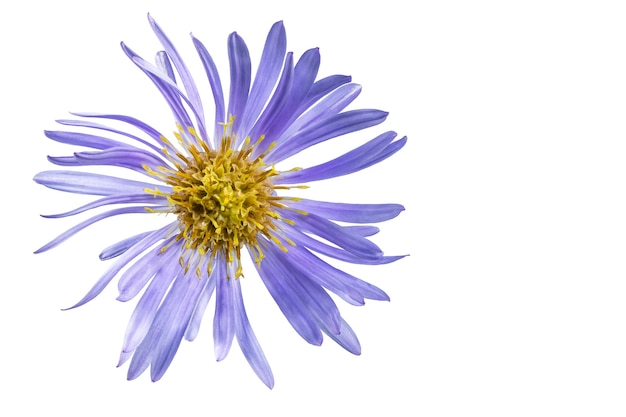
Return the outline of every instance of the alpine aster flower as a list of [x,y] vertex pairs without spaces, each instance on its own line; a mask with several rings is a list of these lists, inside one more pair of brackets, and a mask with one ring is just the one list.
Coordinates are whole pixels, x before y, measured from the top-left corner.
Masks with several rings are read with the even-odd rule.
[[[52,189],[101,197],[72,211],[43,217],[60,218],[111,205],[122,205],[87,218],[37,250],[36,254],[53,248],[86,227],[105,218],[130,213],[166,213],[174,216],[165,226],[126,238],[101,251],[101,260],[118,258],[74,308],[94,299],[114,277],[119,276],[119,301],[128,301],[143,292],[128,323],[119,364],[131,359],[127,378],[135,379],[149,367],[153,382],[162,378],[183,339],[194,340],[210,298],[215,293],[213,333],[217,361],[225,358],[235,337],[246,359],[260,379],[271,388],[274,382],[272,372],[248,320],[242,296],[242,257],[247,252],[256,267],[258,274],[287,320],[308,343],[321,345],[324,333],[354,355],[361,353],[357,336],[342,317],[329,292],[354,305],[363,305],[365,299],[388,300],[388,296],[380,289],[332,266],[317,255],[350,263],[375,265],[393,262],[402,256],[387,256],[367,238],[379,230],[370,224],[395,218],[404,208],[397,204],[355,204],[317,201],[285,195],[291,187],[306,188],[301,184],[351,174],[386,159],[404,146],[407,137],[396,140],[396,133],[389,131],[342,155],[316,166],[281,170],[276,167],[287,158],[321,142],[382,123],[388,114],[374,109],[344,110],[362,90],[349,76],[335,75],[316,80],[320,59],[318,48],[307,50],[295,64],[292,52],[286,52],[286,35],[282,22],[275,23],[270,30],[253,82],[249,52],[242,38],[233,32],[228,38],[230,81],[227,108],[217,67],[201,42],[192,37],[212,90],[215,110],[214,125],[207,124],[198,89],[184,61],[157,23],[149,16],[149,22],[164,49],[156,54],[156,64],[148,63],[122,42],[122,49],[156,86],[173,112],[176,127],[172,140],[139,119],[119,114],[81,113],[78,120],[58,120],[63,125],[84,128],[79,131],[45,131],[47,137],[58,142],[92,149],[79,151],[70,156],[48,157],[53,164],[70,167],[111,166],[132,170],[150,177],[146,182],[74,170],[54,170],[38,173],[33,180]],[[109,119],[109,125],[95,123],[93,119]]]

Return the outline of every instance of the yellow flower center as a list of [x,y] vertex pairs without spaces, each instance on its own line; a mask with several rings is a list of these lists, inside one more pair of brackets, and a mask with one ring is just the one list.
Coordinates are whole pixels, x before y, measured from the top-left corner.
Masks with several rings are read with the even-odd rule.
[[[178,240],[184,239],[184,248],[202,256],[209,255],[212,259],[220,251],[229,263],[237,259],[236,276],[242,275],[239,261],[242,247],[246,246],[252,250],[256,262],[260,262],[263,255],[258,243],[259,236],[265,236],[286,251],[283,242],[294,244],[281,233],[275,222],[293,223],[277,214],[276,209],[287,207],[280,201],[291,199],[277,196],[275,190],[291,188],[272,184],[271,178],[281,173],[263,162],[264,153],[252,160],[251,155],[255,146],[248,137],[240,149],[233,149],[228,127],[232,125],[232,121],[225,125],[224,135],[219,149],[211,150],[204,141],[199,139],[193,129],[188,129],[198,145],[183,139],[183,135],[175,133],[186,154],[176,152],[176,158],[169,157],[176,169],[158,166],[159,171],[144,167],[149,173],[172,187],[171,193],[164,193],[156,189],[145,189],[150,193],[166,197],[170,205],[169,213],[176,214],[179,222]],[[181,256],[180,263],[189,268],[189,257]],[[173,148],[166,139],[162,138],[166,144]]]

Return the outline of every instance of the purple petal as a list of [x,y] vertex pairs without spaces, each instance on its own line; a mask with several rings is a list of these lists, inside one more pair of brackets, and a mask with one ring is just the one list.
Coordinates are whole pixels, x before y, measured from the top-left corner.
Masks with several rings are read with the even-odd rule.
[[129,148],[118,148],[120,147],[94,152],[76,152],[72,157],[48,157],[49,161],[58,165],[67,166],[93,166],[97,165],[104,166],[115,166],[130,169],[153,178],[152,175],[147,172],[144,166],[148,166],[154,169],[168,164],[155,155],[147,151]]
[[[147,124],[135,118],[129,116],[113,114],[97,113],[91,113],[84,112],[80,113],[72,113],[73,115],[83,117],[103,118],[107,119],[120,121],[129,124],[145,133],[153,139],[159,146],[163,146],[164,144],[161,139],[161,138],[165,136]],[[119,133],[124,134],[123,131]],[[78,123],[77,126],[81,126]],[[171,150],[174,148],[168,148]]]
[[[168,268],[172,265],[176,266],[176,269],[180,268],[177,260],[180,250],[180,244],[170,247],[163,252],[163,248],[168,246],[174,238],[174,236],[155,248],[133,264],[123,273],[118,281],[118,285],[119,295],[116,300],[124,302],[128,301],[135,297],[145,286],[156,273],[163,267]],[[167,273],[173,274],[172,270]]]
[[218,124],[220,122],[226,122],[223,90],[218,71],[213,60],[205,47],[199,40],[192,36],[192,39],[203,65],[209,81],[213,95],[215,104],[215,120],[216,129],[214,135],[217,144],[218,134],[220,139],[222,133]]
[[[285,63],[281,77],[276,89],[264,111],[253,127],[249,135],[252,138],[256,139],[265,134],[278,119],[289,98],[289,94],[292,88],[294,72],[293,63],[293,55],[291,52],[286,55]],[[266,140],[256,145],[252,157],[255,158],[265,151],[272,142],[272,140]]]
[[79,146],[83,146],[96,149],[105,149],[115,147],[129,147],[125,143],[99,136],[77,132],[59,131],[51,131],[45,130],[44,133],[48,138],[61,143]]
[[139,213],[148,213],[144,207],[123,207],[121,208],[115,209],[101,213],[86,220],[65,231],[54,239],[34,252],[36,254],[44,252],[57,246],[69,238],[90,225],[106,218],[122,214]]
[[[151,366],[151,377],[152,381],[158,381],[164,374],[171,363],[175,355],[186,330],[191,316],[200,294],[207,283],[208,279],[200,279],[193,274],[177,277],[177,281],[174,286],[179,282],[182,289],[183,297],[171,296],[172,303],[177,310],[174,315],[167,314],[168,310],[163,313],[163,323],[158,322],[160,310],[157,314],[153,328],[159,328],[161,324],[163,325],[162,330],[158,329],[161,336],[156,349],[155,349]],[[173,287],[165,302],[166,304],[174,289]]]
[[172,191],[170,186],[158,186],[154,184],[131,180],[99,174],[83,172],[56,170],[42,171],[34,177],[34,181],[47,187],[58,190],[63,191],[81,194],[100,195],[104,196],[124,194],[138,194],[144,192],[145,189],[153,189],[158,188],[164,192]]
[[343,85],[352,81],[352,77],[343,75],[331,75],[316,81],[311,87],[305,98],[300,105],[296,113],[301,114],[312,106],[316,102],[327,94]]
[[99,256],[100,260],[106,260],[111,259],[118,256],[122,254],[131,247],[154,231],[150,231],[141,233],[122,240],[106,248],[101,252]]
[[261,132],[270,138],[278,138],[300,114],[298,111],[302,102],[309,92],[314,82],[318,72],[320,63],[320,56],[318,48],[312,48],[304,53],[295,65],[293,83],[287,102],[280,112],[277,116],[276,121],[266,132]]
[[311,280],[336,294],[349,303],[353,305],[364,305],[364,298],[360,291],[351,285],[351,280],[344,277],[342,271],[335,269],[320,259],[304,248],[296,246],[297,247],[290,247],[288,251],[285,255],[290,261],[292,267]]
[[339,334],[334,334],[327,329],[323,328],[322,329],[328,336],[345,349],[351,353],[357,355],[361,355],[361,347],[358,339],[355,333],[345,320],[341,319],[341,326]]
[[304,248],[299,246],[294,247],[290,247],[285,256],[289,258],[291,265],[314,282],[318,283],[341,297],[348,302],[352,304],[360,305],[364,303],[364,298],[382,301],[389,301],[388,295],[383,291],[375,286],[357,278],[328,264]]
[[293,171],[284,173],[274,181],[278,184],[287,184],[308,182],[327,179],[349,174],[363,169],[383,160],[392,155],[404,146],[406,142],[406,136],[398,141],[391,143],[396,134],[395,132],[387,132],[382,134],[370,141],[348,152],[341,156],[330,161],[316,166],[303,169],[298,171]]
[[380,230],[378,227],[374,226],[369,226],[351,225],[349,226],[344,226],[344,229],[348,230],[350,232],[358,235],[364,237],[372,236],[378,233]]
[[358,264],[377,265],[391,263],[406,256],[383,256],[374,260],[370,259],[364,259],[344,250],[319,241],[299,231],[295,228],[290,228],[285,231],[286,235],[298,245],[302,245],[315,252],[327,256],[346,262]]
[[101,293],[102,291],[121,269],[125,267],[134,258],[160,240],[165,239],[168,234],[172,231],[172,225],[168,225],[151,233],[150,234],[123,253],[118,259],[105,273],[96,283],[91,289],[79,302],[65,310],[72,309],[83,305],[91,300]]
[[164,51],[158,51],[155,58],[155,62],[156,66],[164,72],[169,78],[173,83],[176,83],[176,77],[170,60],[167,53]]
[[306,211],[328,219],[353,223],[373,223],[385,221],[394,218],[405,209],[403,206],[398,204],[355,204],[326,202],[304,199],[289,203],[290,207]]
[[232,277],[227,277],[225,269],[226,261],[220,256],[216,261],[215,265],[216,283],[215,313],[213,324],[213,333],[215,354],[217,362],[223,360],[227,355],[231,346],[235,332],[235,305],[233,297],[233,285],[236,278]]
[[122,42],[121,44],[122,48],[127,55],[153,82],[162,94],[172,111],[178,124],[185,128],[193,126],[186,109],[181,102],[181,98],[186,102],[199,122],[201,132],[205,127],[201,124],[202,118],[182,91],[165,75],[158,68],[142,58],[133,51]]
[[144,192],[141,194],[125,194],[109,196],[94,201],[70,211],[58,214],[50,215],[42,215],[42,217],[49,218],[59,218],[71,216],[96,208],[106,205],[117,204],[157,203],[163,204],[163,205],[167,204],[167,200],[165,197],[155,196]]
[[301,130],[306,128],[312,124],[328,118],[339,113],[353,101],[357,98],[361,91],[361,85],[351,84],[344,85],[334,91],[324,98],[295,121],[280,137],[291,137]]
[[315,345],[320,345],[323,339],[322,335],[314,317],[305,305],[302,304],[294,290],[287,283],[291,271],[285,270],[284,265],[279,261],[277,256],[272,247],[273,243],[267,243],[262,246],[265,257],[257,268],[262,280],[284,315],[292,326],[300,335],[304,339],[309,343]]
[[[156,152],[162,154],[162,149],[148,142],[143,139],[129,133],[116,129],[101,124],[80,120],[60,119],[55,121],[63,125],[80,127],[84,127],[108,131],[114,133],[122,135],[132,139],[141,143],[150,148]],[[159,135],[155,138],[158,139]]]
[[197,122],[201,129],[200,133],[201,137],[206,138],[204,115],[201,99],[194,81],[188,69],[183,60],[172,43],[159,26],[149,14],[148,16],[149,21],[154,31],[169,57],[172,61],[181,78],[181,81],[185,89],[187,96],[197,118],[198,118]]
[[230,65],[230,87],[228,111],[227,117],[235,116],[235,120],[232,128],[233,132],[237,132],[247,103],[251,79],[251,63],[249,53],[246,45],[242,38],[235,32],[228,37],[228,53]]
[[[128,353],[132,353],[142,341],[148,332],[163,298],[172,281],[177,273],[172,273],[171,268],[162,268],[155,276],[137,304],[129,321],[123,343],[122,348],[122,352],[118,366],[124,363],[128,358]],[[174,265],[179,266],[175,262]]]
[[351,232],[340,226],[324,218],[311,213],[304,215],[292,212],[288,212],[288,210],[281,210],[281,215],[295,222],[297,227],[303,231],[312,233],[356,255],[365,259],[377,259],[382,256],[382,252],[378,246],[361,236]]
[[246,107],[238,132],[238,138],[239,144],[248,134],[250,129],[260,114],[277,82],[285,56],[286,50],[286,34],[282,21],[274,24],[268,34],[263,52]]
[[267,159],[268,163],[273,163],[278,162],[311,146],[329,139],[367,128],[382,123],[386,118],[389,113],[378,110],[361,109],[341,113],[326,119],[322,122],[310,126],[306,129],[291,137],[285,137],[268,155]]
[[172,361],[179,346],[198,298],[208,280],[204,279],[199,279],[193,274],[185,274],[181,267],[167,295],[158,310],[152,324],[147,333],[137,348],[132,358],[128,373],[128,379],[134,379],[139,375],[151,364],[151,380],[156,381],[162,377]]
[[198,299],[196,306],[193,312],[187,329],[185,335],[185,339],[192,342],[198,334],[201,322],[212,295],[216,287],[216,281],[221,278],[221,277],[214,272],[208,277],[209,281]]
[[266,386],[273,389],[274,383],[274,378],[270,366],[251,327],[245,309],[239,280],[235,278],[233,287],[236,317],[236,336],[242,352],[253,370]]

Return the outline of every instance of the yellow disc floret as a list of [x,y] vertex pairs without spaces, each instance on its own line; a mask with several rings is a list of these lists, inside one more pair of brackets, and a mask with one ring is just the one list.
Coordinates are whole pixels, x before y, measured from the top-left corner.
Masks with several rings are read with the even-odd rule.
[[[263,162],[264,154],[252,159],[251,154],[254,148],[248,137],[240,149],[232,149],[232,139],[227,130],[232,122],[226,125],[220,147],[216,150],[210,149],[202,139],[192,142],[183,140],[180,134],[176,135],[187,154],[178,153],[171,159],[176,169],[160,167],[158,172],[146,167],[147,171],[172,187],[170,194],[153,189],[146,191],[167,197],[170,204],[169,212],[177,215],[179,223],[179,239],[184,239],[184,248],[202,256],[208,255],[212,258],[220,251],[230,263],[236,256],[238,265],[242,246],[247,246],[253,250],[257,263],[263,256],[257,242],[260,235],[267,237],[286,250],[278,236],[287,243],[294,244],[280,233],[275,221],[292,222],[282,218],[275,210],[286,206],[279,201],[285,199],[276,195],[275,190],[284,187],[272,185],[271,178],[280,173]],[[188,263],[181,255],[181,263]],[[197,138],[194,131],[190,129],[190,133]],[[237,276],[241,275],[238,267]]]

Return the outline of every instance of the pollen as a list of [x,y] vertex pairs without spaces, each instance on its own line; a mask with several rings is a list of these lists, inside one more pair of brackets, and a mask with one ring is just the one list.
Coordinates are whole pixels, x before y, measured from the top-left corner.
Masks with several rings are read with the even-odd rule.
[[285,244],[293,245],[292,241],[282,236],[281,227],[293,223],[281,217],[276,209],[287,207],[281,200],[291,200],[277,195],[276,190],[286,188],[273,185],[272,179],[281,173],[263,161],[265,153],[251,159],[254,148],[263,138],[252,144],[248,137],[239,149],[233,149],[233,137],[230,133],[232,120],[224,126],[224,134],[218,149],[210,149],[206,143],[199,139],[195,131],[189,130],[190,136],[184,134],[182,129],[175,135],[185,151],[177,153],[171,160],[176,169],[161,167],[154,169],[145,167],[148,172],[172,187],[171,193],[164,193],[156,189],[147,189],[146,192],[167,197],[170,205],[170,212],[177,216],[179,227],[178,239],[184,240],[184,246],[191,254],[181,258],[181,262],[187,263],[193,254],[214,258],[216,254],[221,252],[227,261],[238,265],[242,247],[248,246],[258,263],[264,257],[257,241],[265,237],[287,252]]

